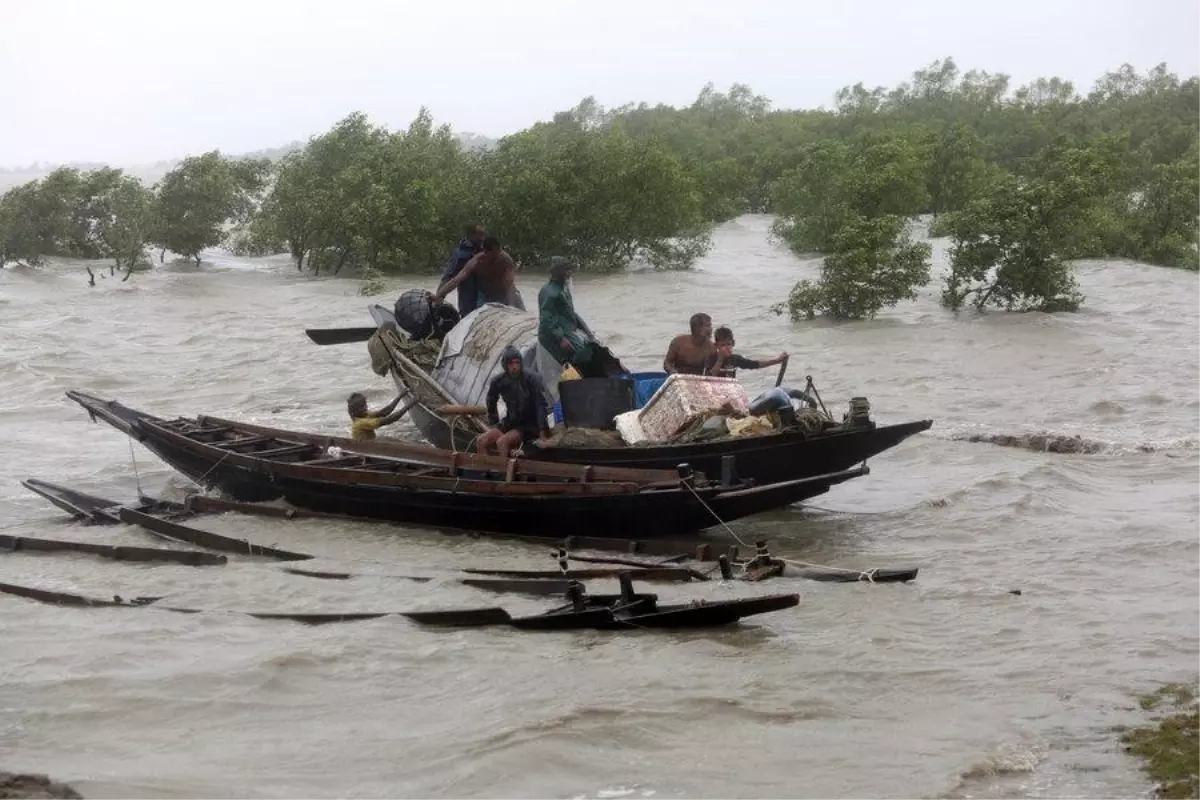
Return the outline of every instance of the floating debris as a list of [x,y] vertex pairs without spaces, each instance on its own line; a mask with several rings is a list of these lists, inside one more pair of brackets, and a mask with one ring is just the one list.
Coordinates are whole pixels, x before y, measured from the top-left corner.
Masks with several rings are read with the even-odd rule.
[[955,436],[955,440],[976,443],[985,443],[1039,452],[1047,452],[1065,454],[1082,454],[1087,455],[1101,453],[1112,449],[1109,445],[1102,442],[1085,439],[1079,436],[1069,436],[1039,433],[1015,435],[1001,434],[974,434]]

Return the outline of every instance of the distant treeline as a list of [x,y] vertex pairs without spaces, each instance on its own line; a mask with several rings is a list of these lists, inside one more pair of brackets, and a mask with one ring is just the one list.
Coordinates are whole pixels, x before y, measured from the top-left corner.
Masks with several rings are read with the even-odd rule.
[[436,126],[425,109],[404,131],[389,132],[355,113],[281,159],[231,159],[216,152],[185,160],[151,189],[117,170],[59,170],[0,197],[0,260],[35,264],[48,255],[114,258],[127,269],[143,262],[148,247],[192,257],[219,244],[243,256],[289,252],[300,269],[339,271],[347,266],[379,272],[430,271],[439,267],[465,224],[480,220],[521,261],[538,264],[557,254],[569,255],[590,271],[612,271],[639,260],[662,268],[685,268],[708,249],[711,225],[750,211],[776,214],[775,233],[797,252],[824,254],[819,281],[801,281],[778,310],[796,317],[821,313],[844,318],[865,317],[909,297],[930,280],[929,245],[908,238],[908,222],[915,215],[934,214],[934,234],[951,236],[951,268],[941,293],[944,305],[1053,310],[1075,309],[1081,301],[1067,259],[1122,256],[1154,264],[1196,269],[1200,197],[1200,81],[1180,78],[1161,65],[1142,76],[1127,65],[1100,78],[1085,96],[1060,78],[1040,79],[1013,90],[1007,75],[960,70],[948,59],[936,62],[893,89],[852,86],[839,91],[832,110],[772,110],[769,100],[738,84],[724,94],[707,85],[690,107],[631,105],[606,110],[591,99],[484,149],[466,148],[447,126]]

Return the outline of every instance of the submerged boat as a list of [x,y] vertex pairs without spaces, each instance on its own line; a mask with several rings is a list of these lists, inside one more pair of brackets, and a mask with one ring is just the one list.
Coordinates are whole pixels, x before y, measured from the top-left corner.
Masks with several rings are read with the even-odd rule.
[[92,415],[135,439],[168,464],[202,486],[219,489],[241,502],[264,502],[281,498],[301,508],[438,528],[539,536],[628,537],[633,530],[648,538],[693,533],[726,522],[795,503],[827,491],[833,485],[865,473],[866,467],[760,486],[744,480],[718,482],[679,463],[669,470],[646,470],[551,463],[449,452],[425,446],[384,440],[357,442],[344,438],[277,429],[204,416],[168,420],[76,391],[66,393]]
[[[120,523],[119,513],[124,504],[46,481],[30,478],[21,482],[24,487],[44,498],[56,507],[66,512],[84,524],[95,524],[99,525]],[[186,515],[187,511],[182,504],[144,497],[131,507],[146,513],[177,515]]]
[[422,625],[449,627],[472,627],[505,625],[524,630],[623,629],[673,629],[719,627],[733,624],[745,617],[782,610],[799,605],[799,594],[784,594],[718,601],[696,601],[671,605],[660,605],[656,594],[634,592],[629,573],[622,573],[620,594],[590,595],[581,584],[573,583],[566,593],[567,604],[537,615],[513,617],[506,610],[496,607],[441,611],[407,612],[403,615]]
[[[485,401],[488,382],[501,370],[500,357],[505,347],[514,346],[522,353],[525,368],[539,373],[555,401],[558,397],[560,367],[537,342],[537,315],[497,304],[488,304],[463,317],[440,341],[433,337],[416,341],[400,328],[393,313],[379,304],[368,307],[378,329],[368,345],[376,374],[390,374],[398,389],[416,399],[409,415],[427,442],[446,450],[471,450],[476,437],[486,429],[486,421],[477,412]],[[817,424],[748,435],[719,437],[701,441],[680,441],[626,445],[618,434],[577,444],[560,435],[549,444],[533,443],[525,447],[525,455],[538,461],[668,470],[683,462],[714,476],[731,467],[737,477],[767,484],[842,472],[884,452],[934,424],[928,419],[881,426],[869,418],[869,405],[861,397],[840,423],[825,413]],[[639,373],[638,399],[643,406],[655,400],[643,396],[642,384],[653,388],[667,377],[665,373]]]

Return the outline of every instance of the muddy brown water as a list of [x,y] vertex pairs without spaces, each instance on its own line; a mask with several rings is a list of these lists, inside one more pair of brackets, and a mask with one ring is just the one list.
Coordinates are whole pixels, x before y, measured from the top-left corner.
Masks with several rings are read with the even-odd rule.
[[[311,566],[373,574],[337,583],[285,574],[277,564],[242,561],[207,569],[110,563],[83,556],[0,555],[0,580],[96,595],[161,595],[212,612],[188,617],[147,609],[68,609],[0,596],[0,768],[49,774],[91,797],[967,797],[1134,796],[1148,786],[1110,729],[1140,718],[1131,695],[1165,681],[1195,679],[1199,646],[1197,275],[1127,263],[1083,262],[1078,275],[1088,303],[1079,315],[952,314],[937,307],[937,288],[871,322],[792,324],[766,308],[817,267],[767,240],[768,218],[751,216],[720,227],[713,252],[693,271],[576,279],[579,309],[631,367],[657,369],[667,342],[700,309],[735,329],[740,351],[753,356],[789,351],[791,382],[809,373],[836,414],[854,394],[866,394],[880,423],[932,417],[935,428],[871,462],[872,473],[799,507],[736,524],[742,537],[769,537],[786,556],[840,566],[920,565],[916,584],[868,586],[779,581],[759,586],[704,584],[658,587],[663,597],[723,597],[789,590],[802,593],[801,606],[720,632],[518,634],[503,630],[429,631],[396,617],[316,628],[239,616],[233,611],[390,610],[496,604],[536,610],[543,600],[487,595],[443,579],[420,585],[384,577],[409,572],[448,577],[457,565],[548,567],[541,549],[364,523],[211,517],[201,527],[322,556]],[[365,346],[314,347],[302,329],[370,324],[355,280],[301,277],[284,258],[241,260],[216,253],[198,269],[183,262],[89,289],[80,264],[0,271],[0,527],[10,534],[146,545],[135,529],[78,527],[17,483],[34,476],[117,498],[179,492],[187,482],[109,427],[93,424],[62,393],[75,386],[162,414],[208,414],[341,433],[347,393],[365,389],[376,406],[393,396],[389,382],[370,373]],[[1095,455],[1060,455],[958,440],[971,434],[1079,435],[1103,446]],[[743,374],[752,391],[771,384],[775,370]],[[382,302],[429,280],[393,280]],[[530,270],[520,287],[533,298],[543,277]]]

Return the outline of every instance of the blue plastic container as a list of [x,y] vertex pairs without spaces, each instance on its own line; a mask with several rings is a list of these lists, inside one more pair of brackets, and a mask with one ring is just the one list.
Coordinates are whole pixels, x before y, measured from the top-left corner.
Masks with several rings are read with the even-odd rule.
[[644,372],[630,373],[626,376],[635,381],[635,408],[640,409],[647,403],[654,394],[666,381],[668,373],[660,371]]

